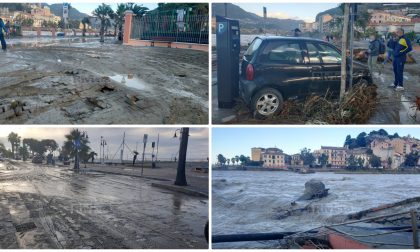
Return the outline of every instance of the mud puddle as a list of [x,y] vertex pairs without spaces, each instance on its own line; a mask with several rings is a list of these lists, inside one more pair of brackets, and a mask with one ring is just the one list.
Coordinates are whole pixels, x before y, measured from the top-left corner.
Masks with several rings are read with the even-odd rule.
[[118,74],[118,75],[109,76],[109,78],[128,87],[133,88],[139,90],[151,90],[151,88],[149,84],[148,84],[144,81],[138,78],[131,74],[126,75],[122,75]]
[[420,122],[419,118],[417,118],[417,111],[418,113],[417,105],[413,102],[408,99],[405,95],[401,95],[401,107],[399,112],[400,122],[402,124],[416,124]]

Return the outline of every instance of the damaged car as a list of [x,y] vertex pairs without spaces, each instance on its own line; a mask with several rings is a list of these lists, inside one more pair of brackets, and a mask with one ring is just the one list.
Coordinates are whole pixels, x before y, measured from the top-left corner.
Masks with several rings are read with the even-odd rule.
[[[268,117],[280,113],[284,100],[302,100],[312,95],[320,95],[325,96],[328,92],[329,97],[334,98],[339,96],[341,80],[341,51],[333,45],[327,42],[316,39],[300,37],[284,37],[274,36],[272,37],[256,37],[244,54],[241,66],[239,85],[240,94],[246,104],[250,106],[256,117]],[[359,62],[354,61],[353,68],[353,84],[372,84],[372,77],[367,66]]]

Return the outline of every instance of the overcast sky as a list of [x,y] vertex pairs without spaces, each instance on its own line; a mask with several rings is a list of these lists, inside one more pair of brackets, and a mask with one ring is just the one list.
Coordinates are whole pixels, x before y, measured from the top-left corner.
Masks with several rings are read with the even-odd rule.
[[306,147],[312,150],[320,149],[321,145],[326,146],[343,146],[346,136],[350,134],[352,137],[356,137],[359,133],[364,132],[368,133],[373,130],[385,129],[390,134],[398,133],[401,136],[410,135],[420,139],[420,128],[408,127],[399,127],[401,128],[389,127],[366,126],[360,127],[315,127],[309,127],[291,128],[292,127],[272,128],[263,127],[257,128],[213,128],[212,133],[212,163],[214,163],[218,154],[222,154],[226,157],[230,158],[242,154],[247,156],[251,156],[251,147],[278,147],[288,154],[292,154],[299,153],[302,148]]
[[[173,137],[176,128],[95,128],[77,127],[82,131],[87,131],[91,147],[95,152],[99,154],[101,136],[103,136],[109,147],[109,155],[111,159],[115,154],[115,159],[119,159],[120,155],[118,150],[122,142],[124,131],[126,135],[125,140],[128,147],[125,148],[124,158],[132,159],[132,154],[130,150],[134,151],[138,142],[138,152],[142,153],[142,143],[144,134],[148,134],[148,142],[146,148],[146,153],[148,153],[148,160],[152,151],[151,142],[156,142],[159,134],[159,152],[158,156],[159,160],[168,160],[172,158],[177,154],[179,147],[179,140]],[[34,138],[39,140],[44,139],[55,139],[61,147],[65,139],[64,135],[69,133],[74,127],[70,128],[48,127],[35,127],[13,126],[1,126],[0,138],[0,142],[4,144],[7,148],[11,148],[10,144],[7,140],[7,137],[10,132],[16,132],[22,139],[27,138]],[[208,147],[208,128],[190,128],[190,133],[187,157],[188,160],[206,160],[209,154]],[[177,134],[179,137],[179,130]],[[107,154],[107,147],[105,152]]]

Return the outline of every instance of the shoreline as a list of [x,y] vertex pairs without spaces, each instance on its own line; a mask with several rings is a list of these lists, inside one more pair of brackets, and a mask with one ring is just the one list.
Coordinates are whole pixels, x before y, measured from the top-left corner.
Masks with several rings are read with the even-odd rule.
[[[323,172],[329,172],[337,174],[420,174],[420,170],[405,171],[377,170],[369,170],[351,171],[343,169],[309,169],[309,173],[303,173],[302,175],[310,174],[314,173]],[[274,168],[252,167],[244,167],[226,168],[212,167],[212,171],[260,171],[283,172],[290,172],[299,173],[299,172],[287,169]]]

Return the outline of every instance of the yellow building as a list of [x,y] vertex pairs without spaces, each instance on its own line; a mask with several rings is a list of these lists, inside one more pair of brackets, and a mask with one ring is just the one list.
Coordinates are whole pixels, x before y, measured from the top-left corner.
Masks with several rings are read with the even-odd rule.
[[373,24],[393,23],[402,23],[411,22],[411,18],[406,16],[395,14],[383,11],[374,11],[371,13],[371,17],[370,22]]
[[266,149],[258,147],[253,147],[255,148],[251,148],[251,160],[254,161],[261,161],[262,159],[262,152]]
[[60,22],[61,18],[52,14],[49,8],[50,7],[44,6],[43,8],[37,5],[33,5],[32,7],[31,14],[33,21],[34,19],[33,27],[42,27],[43,22],[51,22],[56,24]]
[[322,156],[322,154],[326,154],[328,157],[328,164],[329,164],[333,167],[342,167],[346,166],[347,154],[347,148],[341,147],[321,146],[321,150],[319,152]]
[[285,156],[286,156],[283,152],[283,151],[277,148],[266,148],[262,153],[262,155],[263,167],[270,168],[286,168],[285,160]]

